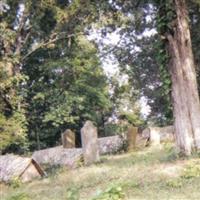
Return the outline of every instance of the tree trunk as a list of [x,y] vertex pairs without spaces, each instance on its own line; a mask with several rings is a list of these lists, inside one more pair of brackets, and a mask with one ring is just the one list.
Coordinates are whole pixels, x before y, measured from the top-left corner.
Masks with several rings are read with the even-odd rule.
[[169,66],[172,82],[172,93],[173,105],[175,133],[178,149],[183,153],[187,155],[191,154],[193,148],[200,149],[200,102],[199,100],[197,84],[195,68],[192,50],[191,40],[189,27],[188,20],[188,15],[185,0],[174,0],[176,13],[176,19],[175,24],[173,28],[173,34],[167,34],[168,42],[168,50],[170,57],[170,61]]

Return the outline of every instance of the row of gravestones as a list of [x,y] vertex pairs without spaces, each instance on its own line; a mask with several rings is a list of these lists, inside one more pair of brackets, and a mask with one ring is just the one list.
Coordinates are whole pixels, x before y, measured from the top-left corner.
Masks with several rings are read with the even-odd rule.
[[[98,138],[97,129],[93,124],[91,121],[86,121],[86,122],[81,130],[81,136],[83,155],[84,159],[84,163],[85,165],[89,165],[96,162],[99,162],[100,158],[99,153]],[[68,129],[63,133],[62,134],[62,143],[64,148],[75,148],[75,133],[73,132],[69,129]],[[136,140],[137,134],[138,131],[136,127],[130,127],[127,133],[127,137],[128,149],[130,151],[134,149],[136,144]]]

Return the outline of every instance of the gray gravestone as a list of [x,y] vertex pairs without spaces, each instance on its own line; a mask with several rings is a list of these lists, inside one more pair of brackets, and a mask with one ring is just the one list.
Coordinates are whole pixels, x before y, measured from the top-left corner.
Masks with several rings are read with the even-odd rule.
[[97,129],[93,124],[91,121],[86,121],[86,122],[81,130],[81,135],[82,145],[84,160],[85,165],[88,165],[99,161],[100,160],[99,153],[98,140]]
[[62,142],[63,148],[75,148],[75,133],[73,132],[69,129],[68,129],[63,133],[62,134]]

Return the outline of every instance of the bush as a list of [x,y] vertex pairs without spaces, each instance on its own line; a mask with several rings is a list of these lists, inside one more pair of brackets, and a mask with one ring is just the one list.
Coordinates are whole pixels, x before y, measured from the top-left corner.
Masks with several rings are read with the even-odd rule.
[[120,135],[125,132],[127,131],[128,127],[128,125],[124,124],[119,124],[109,123],[105,125],[104,134],[106,134],[102,136],[109,136]]

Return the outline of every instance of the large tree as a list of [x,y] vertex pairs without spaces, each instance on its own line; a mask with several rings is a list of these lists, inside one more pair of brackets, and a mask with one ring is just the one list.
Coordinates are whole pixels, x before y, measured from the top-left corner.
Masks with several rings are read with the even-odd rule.
[[[180,151],[185,154],[191,154],[193,148],[200,149],[200,107],[197,83],[195,67],[191,41],[188,9],[185,0],[172,0],[168,1],[164,0],[146,1],[125,1],[117,0],[113,2],[113,7],[124,14],[125,18],[129,18],[126,22],[125,27],[121,27],[120,33],[125,35],[124,40],[114,53],[122,65],[123,68],[126,68],[126,64],[133,68],[129,71],[135,75],[139,71],[139,79],[146,76],[151,76],[152,70],[144,71],[151,62],[155,65],[155,60],[156,54],[150,54],[145,52],[151,52],[155,51],[156,47],[151,44],[149,49],[145,48],[140,48],[138,53],[134,53],[134,50],[129,48],[130,47],[134,48],[134,44],[137,45],[137,37],[141,38],[142,34],[147,30],[153,27],[148,21],[152,22],[152,20],[147,20],[149,12],[152,15],[149,17],[154,19],[157,27],[158,35],[160,35],[160,39],[150,40],[154,45],[156,41],[161,43],[157,52],[160,57],[159,59],[162,63],[161,69],[168,65],[168,71],[171,76],[172,85],[171,88],[174,122],[177,145]],[[170,83],[168,75],[165,72],[164,79],[157,81],[159,87],[164,86],[164,94],[168,95]],[[142,51],[143,55],[142,58],[146,66],[140,64],[139,59],[134,64],[133,59],[136,60]],[[156,83],[154,78],[153,83],[151,89],[156,89]],[[143,73],[138,70],[142,65]],[[150,12],[156,10],[157,17],[155,18],[155,12]],[[125,51],[122,49],[129,49],[129,51]],[[193,19],[193,23],[198,20]],[[156,63],[156,65],[160,65],[160,63]],[[168,50],[166,53],[164,49]]]
[[28,105],[27,108],[28,132],[29,140],[31,143],[31,149],[53,146],[59,141],[61,132],[68,128],[69,128],[76,132],[78,140],[76,144],[80,145],[79,133],[81,128],[86,120],[91,120],[95,122],[98,127],[102,127],[102,116],[104,116],[110,111],[111,105],[109,99],[107,78],[105,76],[99,60],[96,54],[96,47],[83,36],[78,36],[71,41],[71,45],[66,45],[67,41],[61,41],[55,44],[55,46],[50,48],[44,48],[36,53],[29,61],[23,71],[29,78],[27,82],[26,89],[28,90],[26,100]]
[[[200,149],[200,104],[197,86],[197,82],[195,68],[194,59],[192,49],[190,31],[188,19],[188,12],[185,0],[173,0],[175,15],[174,19],[170,22],[170,30],[166,32],[166,36],[168,44],[167,46],[169,55],[169,68],[171,76],[172,82],[172,93],[174,120],[175,132],[177,144],[180,151],[186,154],[191,154],[192,149],[195,148]],[[167,0],[165,6],[170,3]],[[172,7],[170,11],[168,10],[167,12],[172,12]]]
[[[25,116],[29,102],[26,102],[27,90],[30,89],[26,87],[29,82],[28,79],[32,72],[34,65],[32,61],[34,59],[41,64],[44,60],[46,55],[52,55],[53,50],[54,51],[53,55],[60,53],[57,57],[62,56],[62,49],[54,48],[59,42],[66,46],[70,52],[70,46],[76,40],[72,40],[79,35],[83,35],[85,31],[85,27],[92,21],[96,19],[95,4],[89,1],[78,0],[72,1],[58,0],[40,0],[36,1],[26,0],[9,0],[5,1],[0,1],[0,34],[1,32],[0,41],[0,82],[0,127],[1,135],[0,150],[13,145],[20,147],[24,146],[27,133],[27,119]],[[30,69],[26,69],[28,65]],[[37,56],[40,60],[36,58]]]

